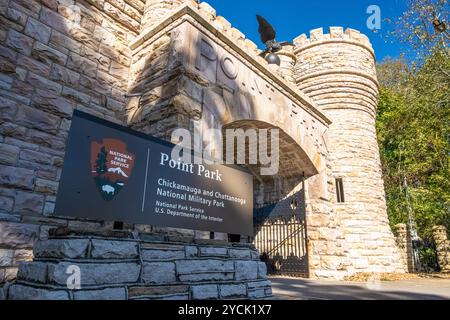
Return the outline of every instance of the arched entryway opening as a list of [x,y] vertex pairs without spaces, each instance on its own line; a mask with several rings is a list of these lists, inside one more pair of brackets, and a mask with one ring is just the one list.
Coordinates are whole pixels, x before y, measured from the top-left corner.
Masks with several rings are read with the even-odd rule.
[[[302,148],[291,136],[281,129],[267,122],[254,120],[239,120],[223,125],[223,148],[230,145],[228,140],[231,136],[237,142],[239,135],[245,135],[240,140],[245,139],[245,148],[234,148],[234,159],[245,158],[245,164],[241,164],[253,174],[254,179],[254,236],[249,239],[261,253],[261,259],[266,262],[269,273],[308,277],[308,253],[306,219],[306,211],[304,185],[305,178],[315,175],[318,171],[313,162]],[[278,162],[278,169],[276,173],[267,175],[263,174],[261,168],[265,166],[259,161],[261,149],[259,142],[261,137],[258,133],[258,148],[250,147],[254,135],[248,134],[252,130],[267,133],[267,148],[273,160]],[[277,148],[270,143],[273,130],[277,131]],[[239,130],[239,134],[230,134],[227,130],[235,131]],[[251,163],[251,158],[258,159],[258,163]],[[224,154],[230,151],[224,149]],[[253,153],[259,153],[256,157]]]

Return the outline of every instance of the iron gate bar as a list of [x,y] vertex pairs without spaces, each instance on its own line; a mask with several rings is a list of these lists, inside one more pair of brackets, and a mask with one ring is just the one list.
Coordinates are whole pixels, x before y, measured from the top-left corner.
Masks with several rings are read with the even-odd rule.
[[[258,250],[262,253],[267,264],[269,273],[307,277],[309,276],[308,255],[306,213],[304,186],[304,181],[302,181],[303,187],[301,191],[276,203],[270,203],[256,206],[254,212],[255,237],[253,241]],[[279,266],[279,271],[273,267],[277,262]]]

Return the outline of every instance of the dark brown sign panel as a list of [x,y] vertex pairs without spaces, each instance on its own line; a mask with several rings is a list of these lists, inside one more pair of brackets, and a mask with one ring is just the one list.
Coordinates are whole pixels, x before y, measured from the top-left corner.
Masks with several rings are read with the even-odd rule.
[[73,117],[66,150],[66,154],[57,197],[55,212],[56,216],[127,222],[141,224],[248,235],[253,235],[253,177],[245,171],[237,168],[221,165],[193,164],[183,163],[171,158],[172,144],[106,121],[76,110]]

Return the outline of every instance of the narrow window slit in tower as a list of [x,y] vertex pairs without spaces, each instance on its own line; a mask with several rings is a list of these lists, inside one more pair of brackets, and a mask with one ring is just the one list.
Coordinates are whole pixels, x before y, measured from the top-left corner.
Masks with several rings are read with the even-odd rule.
[[342,203],[345,202],[344,193],[343,182],[342,178],[336,178],[336,187],[337,201],[338,203]]

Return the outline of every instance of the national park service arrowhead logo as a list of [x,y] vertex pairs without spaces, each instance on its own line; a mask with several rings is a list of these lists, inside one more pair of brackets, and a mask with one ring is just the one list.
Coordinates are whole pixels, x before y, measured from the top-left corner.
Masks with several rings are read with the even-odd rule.
[[97,187],[105,201],[111,201],[120,191],[126,184],[132,173],[135,161],[135,155],[127,151],[127,147],[125,143],[116,139],[106,138],[108,139],[103,139],[101,143],[95,141],[91,142],[91,153],[90,157],[91,169],[91,173]]

